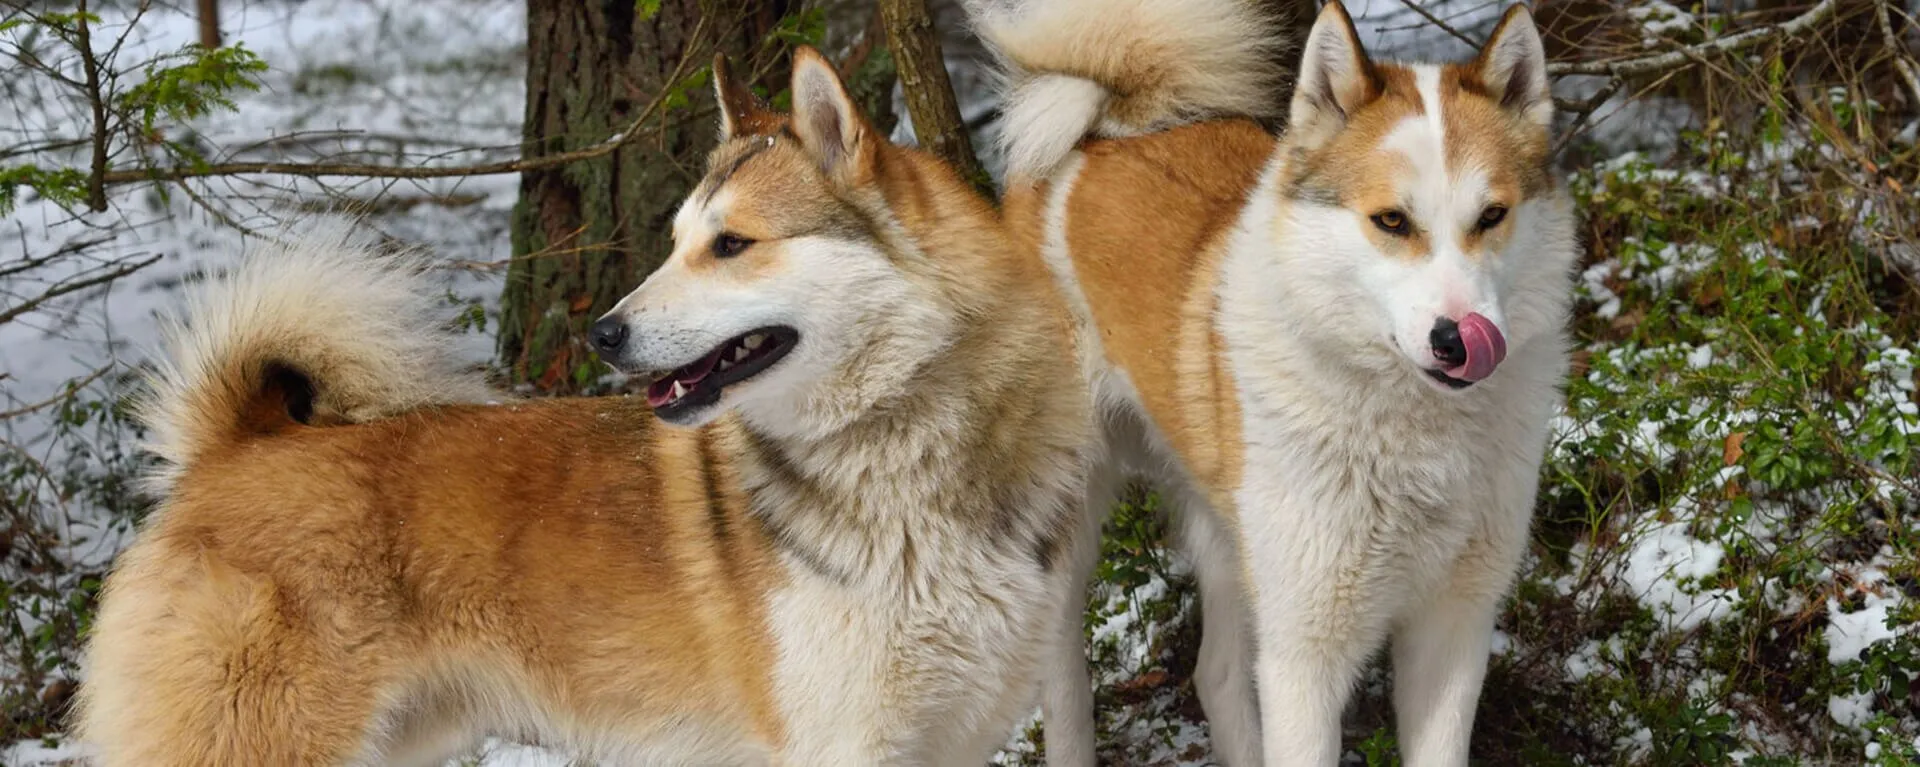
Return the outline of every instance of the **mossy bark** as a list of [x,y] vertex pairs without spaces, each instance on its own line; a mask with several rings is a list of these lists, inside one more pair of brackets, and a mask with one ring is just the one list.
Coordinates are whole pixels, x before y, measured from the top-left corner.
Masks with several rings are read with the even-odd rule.
[[512,222],[513,255],[502,300],[499,354],[515,382],[528,383],[542,393],[567,394],[586,390],[601,370],[583,339],[586,327],[644,279],[670,253],[672,212],[704,170],[704,156],[717,137],[707,68],[716,50],[735,58],[736,71],[769,75],[786,64],[786,55],[768,36],[786,12],[788,3],[745,0],[602,0],[529,0],[525,154],[530,158],[594,146],[627,129],[657,99],[661,105],[621,149],[601,158],[524,174]]

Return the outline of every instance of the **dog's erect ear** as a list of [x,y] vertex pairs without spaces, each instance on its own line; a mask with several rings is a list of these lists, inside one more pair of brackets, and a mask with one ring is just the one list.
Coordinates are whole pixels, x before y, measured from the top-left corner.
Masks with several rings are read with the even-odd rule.
[[792,104],[792,129],[828,176],[840,181],[852,181],[870,168],[879,139],[849,95],[835,70],[818,51],[809,46],[801,46],[795,50],[791,84]]
[[1351,18],[1339,0],[1333,0],[1322,8],[1306,40],[1290,109],[1288,132],[1308,146],[1317,146],[1336,134],[1351,114],[1383,92],[1379,76],[1364,49]]
[[1554,109],[1547,73],[1547,66],[1543,43],[1531,13],[1525,5],[1515,5],[1507,11],[1473,64],[1473,68],[1479,79],[1504,107],[1543,127],[1550,127]]
[[717,54],[712,65],[713,83],[721,117],[719,131],[721,141],[726,141],[737,136],[770,134],[778,130],[780,118],[763,104],[745,85],[734,78],[728,61],[724,54]]

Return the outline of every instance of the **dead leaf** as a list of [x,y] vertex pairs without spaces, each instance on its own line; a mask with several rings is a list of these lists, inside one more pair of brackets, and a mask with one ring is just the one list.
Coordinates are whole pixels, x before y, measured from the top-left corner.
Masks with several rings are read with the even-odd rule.
[[1744,455],[1743,445],[1747,434],[1743,432],[1732,432],[1725,440],[1723,448],[1723,465],[1730,466],[1737,464]]

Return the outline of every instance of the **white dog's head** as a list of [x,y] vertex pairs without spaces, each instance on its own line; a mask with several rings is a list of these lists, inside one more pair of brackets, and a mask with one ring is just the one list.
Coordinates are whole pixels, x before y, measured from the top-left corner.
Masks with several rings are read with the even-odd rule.
[[753,420],[792,420],[806,413],[855,409],[942,343],[949,323],[929,308],[924,288],[901,268],[900,260],[913,244],[901,241],[875,187],[884,142],[853,104],[832,67],[815,51],[806,47],[796,53],[791,86],[793,115],[770,113],[716,60],[714,74],[721,109],[721,144],[710,154],[708,174],[683,203],[674,220],[675,250],[650,277],[595,324],[590,339],[602,359],[622,370],[651,376],[647,402],[663,420],[679,425],[701,425],[734,408]]
[[1565,279],[1576,252],[1564,193],[1551,173],[1549,129],[1553,112],[1541,39],[1525,6],[1512,7],[1477,58],[1460,65],[1406,65],[1369,59],[1344,9],[1330,2],[1309,34],[1290,115],[1281,238],[1302,279],[1287,288],[1315,311],[1314,331],[1345,348],[1392,349],[1441,389],[1459,391],[1496,373],[1510,349],[1557,329]]

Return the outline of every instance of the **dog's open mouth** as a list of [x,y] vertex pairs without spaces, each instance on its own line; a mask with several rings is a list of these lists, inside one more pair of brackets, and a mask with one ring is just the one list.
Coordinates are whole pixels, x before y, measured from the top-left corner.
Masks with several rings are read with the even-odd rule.
[[656,412],[662,414],[710,405],[717,401],[725,387],[748,379],[766,370],[790,351],[799,337],[797,331],[789,327],[778,326],[759,329],[731,339],[692,364],[660,374],[649,386],[646,393],[647,402]]

